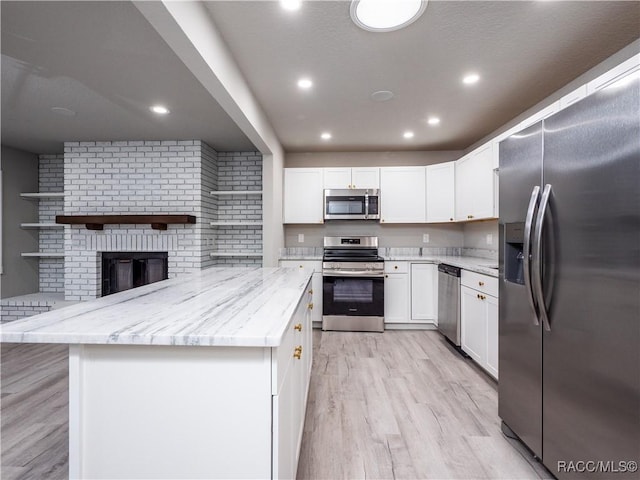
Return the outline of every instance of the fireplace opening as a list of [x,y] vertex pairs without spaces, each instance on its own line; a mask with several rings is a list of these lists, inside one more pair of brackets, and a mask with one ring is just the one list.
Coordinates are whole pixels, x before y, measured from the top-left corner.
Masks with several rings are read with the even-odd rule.
[[163,280],[168,278],[168,252],[102,252],[102,297],[107,295]]

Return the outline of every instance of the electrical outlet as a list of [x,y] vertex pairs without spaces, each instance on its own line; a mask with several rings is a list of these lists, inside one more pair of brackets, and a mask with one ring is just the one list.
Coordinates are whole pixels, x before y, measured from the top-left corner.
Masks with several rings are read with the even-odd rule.
[[487,245],[492,245],[493,243],[493,234],[487,234],[486,237],[486,241]]
[[423,234],[423,243],[428,243],[430,242],[430,238],[429,234]]
[[298,243],[304,243],[304,234],[298,234]]

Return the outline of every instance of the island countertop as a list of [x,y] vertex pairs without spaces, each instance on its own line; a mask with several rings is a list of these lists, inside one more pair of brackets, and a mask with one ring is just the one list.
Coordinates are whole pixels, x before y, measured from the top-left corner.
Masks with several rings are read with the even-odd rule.
[[266,347],[279,346],[288,323],[305,291],[312,273],[292,268],[223,268],[213,267],[207,269],[19,320],[3,324],[0,334],[1,342],[33,343],[216,346]]

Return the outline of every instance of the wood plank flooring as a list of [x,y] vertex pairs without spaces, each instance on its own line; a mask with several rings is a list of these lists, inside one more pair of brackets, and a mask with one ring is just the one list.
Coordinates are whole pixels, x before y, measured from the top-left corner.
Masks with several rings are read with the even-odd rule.
[[497,409],[497,384],[479,369],[471,360],[463,358],[436,331],[387,331],[383,333],[319,332],[314,333],[314,361],[306,420],[297,479],[535,479],[552,477],[520,444],[502,436]]
[[[489,478],[522,479],[552,478],[541,465],[534,461],[521,445],[505,438],[501,433],[497,410],[497,389],[495,383],[469,361],[461,357],[435,331],[389,331],[382,333],[314,332],[314,361],[306,420],[297,479],[321,480],[346,479],[474,479]],[[1,353],[0,390],[1,425],[0,478],[5,479],[61,479],[68,477],[68,362],[67,347],[63,345],[25,345],[3,344]]]

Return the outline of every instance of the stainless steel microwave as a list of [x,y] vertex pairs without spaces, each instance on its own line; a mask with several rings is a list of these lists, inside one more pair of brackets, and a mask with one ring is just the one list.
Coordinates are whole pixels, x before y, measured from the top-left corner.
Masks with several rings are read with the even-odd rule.
[[380,197],[378,189],[324,189],[324,220],[380,220]]

